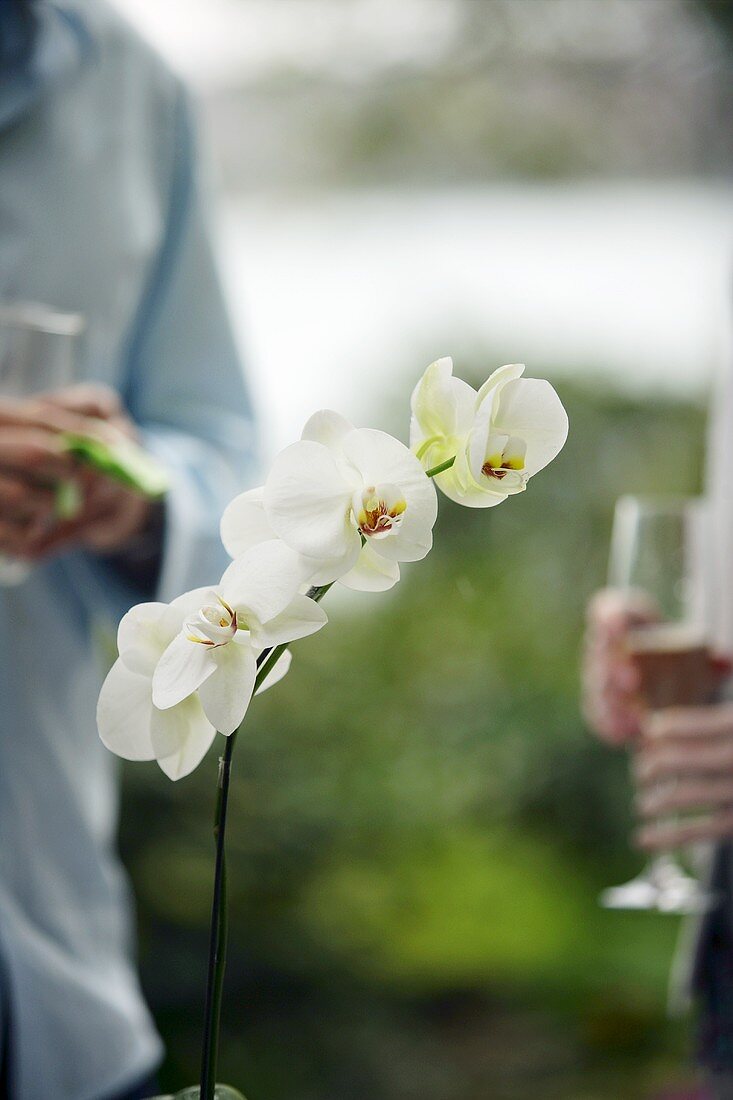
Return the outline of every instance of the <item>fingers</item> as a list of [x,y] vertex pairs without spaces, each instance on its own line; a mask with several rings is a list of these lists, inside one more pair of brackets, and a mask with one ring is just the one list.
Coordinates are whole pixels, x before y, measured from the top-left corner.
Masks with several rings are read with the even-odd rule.
[[679,822],[663,822],[643,826],[636,832],[635,841],[638,846],[647,851],[661,851],[670,850],[701,842],[715,841],[733,835],[733,807],[704,818]]
[[587,622],[593,632],[599,632],[610,640],[621,640],[628,629],[659,621],[659,612],[653,600],[643,591],[628,592],[613,588],[599,590],[589,601],[587,609]]
[[88,521],[82,534],[83,544],[96,552],[107,553],[118,551],[145,528],[152,509],[152,504],[135,493],[103,478],[98,478],[98,492],[89,497]]
[[[114,444],[121,436],[134,437],[135,429],[125,415],[119,398],[113,391],[101,386],[86,385],[74,387],[24,400],[0,398],[0,475],[21,477],[32,484],[47,484],[72,477],[77,468],[76,460],[68,454],[61,435],[67,433],[96,436]],[[6,486],[12,498],[15,490]]]
[[725,703],[712,706],[671,708],[652,713],[642,720],[642,739],[634,758],[634,774],[639,788],[643,791],[660,782],[714,775],[733,775],[733,704]]
[[639,670],[629,656],[624,642],[629,628],[654,620],[657,616],[653,604],[642,594],[628,594],[612,589],[605,589],[597,593],[589,603],[587,614],[588,625],[585,638],[582,668],[582,703],[585,718],[598,735],[612,744],[623,744],[638,736],[641,711]]
[[641,750],[634,766],[635,775],[640,788],[667,781],[702,775],[715,775],[727,770],[733,770],[733,745],[725,739],[717,744],[700,741],[692,743],[678,743],[658,750],[651,754]]
[[103,385],[95,383],[82,383],[45,393],[39,396],[46,403],[52,405],[59,409],[65,409],[87,417],[93,417],[105,420],[112,420],[125,414],[117,391]]
[[129,541],[144,528],[150,508],[149,502],[136,498],[124,508],[100,517],[95,521],[89,524],[83,533],[83,544],[90,549],[99,553],[112,553],[122,550]]
[[68,433],[96,436],[113,443],[120,433],[128,437],[135,437],[135,428],[125,413],[119,397],[112,389],[92,384],[86,384],[40,394],[26,399],[0,398],[0,434],[4,436],[11,428],[16,432],[24,429],[30,432],[56,434]]
[[51,489],[39,484],[33,484],[19,478],[0,474],[0,519],[7,523],[18,525],[33,519],[53,516],[55,505],[55,494]]
[[637,800],[637,809],[642,817],[651,819],[691,810],[715,809],[719,807],[733,807],[733,776],[720,778],[716,776],[705,779],[698,778],[666,784],[660,783],[642,793]]
[[88,429],[87,418],[74,411],[60,406],[41,395],[25,399],[0,398],[0,430],[4,431],[9,427],[32,429],[56,433],[69,432],[77,433]]
[[641,708],[633,698],[620,699],[614,693],[600,692],[598,693],[586,693],[583,703],[583,713],[585,720],[598,736],[612,745],[623,745],[638,738]]
[[74,460],[65,452],[63,445],[58,436],[48,431],[29,427],[5,424],[0,427],[0,472],[17,474],[34,481],[51,481],[71,476],[74,471]]
[[[645,822],[636,835],[637,844],[648,850],[660,850],[733,835],[733,703],[709,706],[671,708],[651,713],[642,723],[642,739],[634,761],[634,772],[637,788],[637,809]],[[671,814],[693,814],[697,817],[679,820],[669,819]]]
[[[124,410],[119,397],[112,389],[94,384],[83,384],[21,400],[0,398],[0,551],[32,562],[80,545],[102,552],[111,552],[123,547],[145,525],[149,512],[148,503],[98,472],[79,464],[65,449],[62,432],[100,437],[110,444],[118,441],[121,435],[135,438],[135,429]],[[54,485],[73,480],[80,488],[83,505],[71,520],[57,516]]]
[[111,428],[130,438],[136,438],[136,431],[123,406],[118,393],[109,387],[96,383],[83,383],[41,395],[41,399],[48,408],[69,412],[96,422],[95,431],[106,436],[106,429]]
[[692,740],[728,737],[733,738],[733,703],[728,702],[704,706],[689,706],[671,707],[649,713],[643,723],[644,745],[651,748],[662,743],[667,744],[676,741],[686,742]]
[[29,560],[27,552],[28,539],[26,530],[24,525],[0,519],[0,553],[25,560]]
[[80,484],[83,495],[83,504],[78,514],[71,520],[59,521],[37,534],[28,552],[35,558],[45,559],[76,547],[84,547],[99,553],[111,553],[122,550],[146,525],[152,506],[149,502],[106,478],[86,470]]

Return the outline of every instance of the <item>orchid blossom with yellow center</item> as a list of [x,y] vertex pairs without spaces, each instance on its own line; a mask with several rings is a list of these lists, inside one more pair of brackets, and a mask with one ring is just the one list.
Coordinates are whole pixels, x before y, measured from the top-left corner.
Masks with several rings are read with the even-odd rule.
[[391,588],[400,577],[399,563],[423,559],[432,547],[432,530],[437,514],[436,491],[415,456],[402,443],[382,431],[358,429],[334,411],[324,410],[309,418],[300,440],[277,455],[264,488],[250,491],[233,500],[223,515],[221,530],[223,543],[231,556],[235,558],[263,538],[278,537],[299,554],[305,582],[320,585],[337,580],[350,589],[378,591]]
[[187,602],[197,604],[194,614],[188,617],[179,633],[170,642],[158,661],[153,674],[153,703],[161,712],[176,707],[196,691],[208,720],[224,735],[232,733],[242,722],[254,690],[257,671],[257,657],[263,650],[310,635],[327,623],[327,616],[318,604],[300,592],[302,573],[298,556],[278,539],[256,545],[229,566],[216,589],[202,590],[189,594]]
[[[198,693],[190,694],[172,707],[162,710],[153,704],[153,677],[158,664],[168,648],[181,633],[190,631],[197,609],[205,607],[212,590],[202,588],[190,592],[168,604],[157,602],[140,604],[131,609],[120,622],[117,639],[119,656],[105,679],[98,702],[97,723],[100,737],[106,747],[119,756],[132,761],[156,761],[164,773],[173,781],[183,778],[196,768],[210,747],[217,731],[207,716]],[[290,665],[290,652],[285,651],[258,691],[269,689],[285,675]]]
[[491,507],[524,490],[530,477],[545,467],[561,450],[569,432],[567,415],[554,388],[545,379],[523,379],[524,365],[514,364],[501,367],[476,391],[464,381],[453,376],[452,360],[444,357],[429,366],[412,394],[410,440],[412,449],[426,469],[440,469],[435,478],[437,486],[456,503],[475,508]]

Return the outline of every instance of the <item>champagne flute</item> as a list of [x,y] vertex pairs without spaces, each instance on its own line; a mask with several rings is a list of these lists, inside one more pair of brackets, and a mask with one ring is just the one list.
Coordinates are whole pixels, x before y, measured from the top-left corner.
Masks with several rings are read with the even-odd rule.
[[[77,313],[63,312],[44,305],[27,302],[0,303],[0,396],[22,398],[46,390],[56,389],[71,384],[74,380],[78,356],[79,341],[85,326],[83,316]],[[21,584],[31,571],[26,563],[0,553],[0,587]]]
[[[641,621],[627,632],[623,645],[638,671],[641,702],[648,709],[709,703],[708,693],[710,649],[709,643],[710,593],[705,581],[709,574],[705,560],[709,542],[706,537],[706,507],[701,498],[624,496],[616,503],[609,569],[609,584],[625,593],[631,606],[639,607]],[[709,908],[713,898],[683,867],[673,852],[665,852],[651,858],[640,874],[629,882],[604,890],[599,900],[606,908],[652,910],[670,913],[701,913]]]

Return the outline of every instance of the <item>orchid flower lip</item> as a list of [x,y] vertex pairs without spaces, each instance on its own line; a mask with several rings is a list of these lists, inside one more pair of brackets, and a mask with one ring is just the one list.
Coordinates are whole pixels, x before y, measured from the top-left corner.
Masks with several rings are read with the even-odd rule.
[[362,536],[368,539],[382,539],[398,529],[401,524],[407,508],[407,503],[398,486],[386,484],[375,486],[368,486],[360,493],[354,495],[353,508],[358,528]]
[[489,438],[487,446],[487,454],[481,468],[481,473],[486,477],[501,481],[511,473],[519,476],[509,480],[523,484],[526,480],[522,472],[525,468],[525,461],[527,446],[524,440],[518,437],[495,435]]
[[516,468],[507,463],[503,463],[500,465],[493,465],[491,461],[487,460],[482,467],[482,473],[486,476],[498,480],[502,480],[511,472],[518,472]]
[[234,638],[238,630],[247,628],[242,625],[236,612],[220,594],[216,593],[216,599],[220,607],[213,604],[208,604],[201,607],[196,617],[186,622],[185,626],[187,631],[186,636],[189,641],[215,648],[225,645]]

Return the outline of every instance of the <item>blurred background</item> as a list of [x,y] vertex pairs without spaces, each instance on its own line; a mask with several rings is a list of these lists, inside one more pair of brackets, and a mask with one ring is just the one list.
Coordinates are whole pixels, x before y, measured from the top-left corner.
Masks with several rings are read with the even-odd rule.
[[[631,876],[642,861],[628,846],[631,812],[625,758],[593,742],[578,713],[578,657],[585,600],[604,580],[613,501],[620,492],[701,489],[706,404],[714,371],[725,355],[733,218],[731,197],[733,4],[711,0],[145,0],[115,2],[190,83],[198,104],[223,273],[258,405],[266,458],[297,437],[307,415],[323,405],[406,438],[409,392],[429,360],[452,353],[459,373],[476,383],[507,360],[553,379],[571,415],[571,437],[561,457],[522,497],[483,517],[443,500],[434,553],[387,595],[328,598],[332,627],[299,649],[288,681],[256,705],[237,751],[230,834],[232,933],[220,1076],[267,1100],[636,1100],[687,1080],[687,1028],[665,1015],[667,977],[679,926],[675,917],[601,911],[598,889]],[[137,887],[144,981],[169,1049],[164,1084],[196,1079],[212,863],[211,823],[216,764],[213,758],[175,787],[156,769],[130,766],[125,775],[123,850]]]

